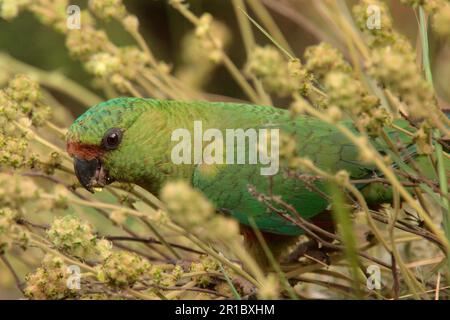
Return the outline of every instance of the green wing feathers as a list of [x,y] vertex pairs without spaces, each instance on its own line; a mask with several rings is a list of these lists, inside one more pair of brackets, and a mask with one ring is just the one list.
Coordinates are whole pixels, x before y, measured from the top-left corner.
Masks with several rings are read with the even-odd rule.
[[[219,165],[216,170],[203,170],[201,165],[194,171],[193,184],[204,192],[209,199],[214,202],[218,209],[232,215],[242,223],[248,225],[251,217],[260,229],[267,232],[290,235],[298,235],[304,232],[275,213],[271,212],[248,192],[248,186],[254,186],[258,192],[267,194],[270,190],[276,195],[280,195],[284,201],[294,206],[301,215],[306,218],[311,218],[326,210],[329,203],[325,196],[327,189],[325,182],[318,179],[312,182],[316,191],[312,191],[310,186],[303,181],[296,179],[287,179],[281,170],[269,180],[269,178],[260,174],[261,165]],[[295,121],[289,121],[278,126],[281,134],[295,135],[299,155],[310,158],[319,167],[330,172],[346,169],[355,178],[362,178],[371,174],[373,168],[361,164],[356,147],[349,142],[346,138],[333,127],[315,119],[303,117]]]

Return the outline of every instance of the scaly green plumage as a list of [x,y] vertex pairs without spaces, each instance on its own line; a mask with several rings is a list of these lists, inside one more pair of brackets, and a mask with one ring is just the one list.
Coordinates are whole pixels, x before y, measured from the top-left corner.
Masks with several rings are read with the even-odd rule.
[[[77,119],[69,129],[68,142],[75,142],[87,145],[100,146],[105,132],[112,127],[123,129],[123,139],[118,149],[105,152],[102,156],[102,162],[112,177],[117,180],[136,183],[157,194],[168,180],[185,179],[191,181],[194,186],[198,188],[216,205],[217,209],[231,214],[243,224],[248,224],[248,218],[253,217],[259,228],[266,232],[288,235],[300,235],[302,231],[274,213],[270,212],[248,192],[248,185],[254,185],[258,191],[265,193],[269,190],[269,179],[259,174],[260,165],[216,165],[211,171],[203,165],[175,165],[171,160],[171,151],[176,142],[171,141],[171,133],[178,128],[186,128],[192,131],[194,120],[202,120],[204,128],[216,128],[220,130],[242,128],[278,127],[283,132],[297,137],[299,155],[309,158],[322,169],[331,173],[344,169],[348,171],[352,179],[360,179],[367,178],[374,174],[375,168],[359,161],[357,148],[334,127],[317,119],[305,116],[301,116],[293,120],[287,111],[271,107],[228,103],[164,101],[160,100],[131,98],[120,98],[107,101],[93,107]],[[325,210],[329,203],[323,195],[308,188],[302,180],[286,179],[281,171],[272,178],[273,193],[281,196],[288,203],[292,204],[303,217],[312,218]],[[381,202],[389,199],[389,192],[382,187],[371,190],[371,186],[359,185],[365,194],[370,195],[369,202]],[[409,144],[409,136],[387,128],[387,134],[393,137],[398,137]],[[313,183],[320,191],[326,193],[327,189],[323,181],[318,180]],[[378,143],[380,149],[386,148],[381,139]],[[406,127],[405,122],[399,121],[398,125]]]

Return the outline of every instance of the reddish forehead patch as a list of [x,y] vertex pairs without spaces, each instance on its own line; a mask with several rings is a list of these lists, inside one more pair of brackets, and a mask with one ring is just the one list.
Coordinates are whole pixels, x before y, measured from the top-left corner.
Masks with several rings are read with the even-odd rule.
[[105,152],[103,149],[95,145],[84,144],[77,142],[68,142],[67,145],[67,150],[68,154],[72,157],[76,157],[80,159],[88,160],[92,160],[92,159],[101,157]]

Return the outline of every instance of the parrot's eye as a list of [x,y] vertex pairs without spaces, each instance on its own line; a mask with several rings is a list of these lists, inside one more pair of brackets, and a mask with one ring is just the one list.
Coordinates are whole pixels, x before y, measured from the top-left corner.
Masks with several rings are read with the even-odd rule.
[[116,128],[110,128],[106,133],[103,139],[102,144],[105,149],[110,150],[117,148],[121,141],[122,137],[122,132],[120,129]]

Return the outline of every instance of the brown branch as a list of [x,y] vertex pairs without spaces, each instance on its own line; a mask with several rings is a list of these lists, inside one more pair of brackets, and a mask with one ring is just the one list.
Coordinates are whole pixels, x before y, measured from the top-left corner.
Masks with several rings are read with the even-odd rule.
[[397,266],[395,256],[394,254],[391,254],[392,266],[391,270],[392,272],[393,282],[393,286],[392,290],[393,292],[393,296],[394,300],[398,300],[399,298],[400,286],[400,282],[399,280]]
[[302,28],[319,40],[328,42],[333,43],[337,46],[341,47],[342,51],[346,52],[345,48],[336,43],[333,38],[328,35],[327,33],[323,32],[321,28],[316,26],[310,19],[303,15],[297,10],[295,10],[288,4],[280,1],[268,0],[262,0],[263,3],[271,10],[284,17],[301,28]]
[[[167,287],[154,284],[151,284],[150,287],[153,287],[161,290],[182,291],[189,291],[198,292],[215,295],[216,296],[225,297],[223,298],[231,299],[232,297],[226,295],[219,292],[213,290],[196,287],[184,288],[185,287],[175,286],[169,286]],[[135,290],[144,290],[149,289],[145,287],[143,288],[135,288]]]

